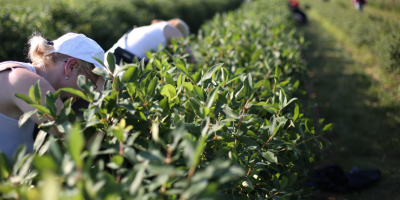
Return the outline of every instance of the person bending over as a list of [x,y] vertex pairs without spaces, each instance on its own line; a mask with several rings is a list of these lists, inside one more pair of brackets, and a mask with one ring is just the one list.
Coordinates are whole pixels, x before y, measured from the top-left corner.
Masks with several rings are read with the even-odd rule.
[[[19,118],[26,112],[36,109],[29,105],[24,101],[14,96],[17,92],[28,96],[30,87],[38,81],[38,79],[43,98],[49,90],[52,93],[61,88],[67,87],[76,89],[80,89],[77,84],[78,75],[83,75],[90,81],[95,84],[99,77],[91,71],[96,67],[103,68],[103,65],[97,62],[93,57],[103,60],[104,56],[104,51],[96,42],[82,34],[68,33],[53,41],[47,41],[42,36],[36,35],[32,36],[29,41],[30,47],[28,56],[32,63],[28,63],[13,61],[0,62],[0,140],[0,151],[6,154],[10,160],[13,154],[20,145],[25,144],[28,153],[33,151],[33,132],[35,124],[39,124],[46,119],[39,120],[36,115],[32,115],[20,128],[18,122]],[[64,103],[59,99],[77,97],[69,93],[61,92],[60,97],[56,102],[59,113]],[[58,130],[52,129],[48,133],[60,136]],[[42,104],[45,103],[43,99]]]
[[[109,52],[114,53],[118,65],[122,59],[125,63],[131,63],[134,57],[137,57],[141,61],[144,57],[147,61],[146,55],[146,51],[157,51],[160,44],[165,47],[171,44],[171,38],[177,39],[181,37],[184,38],[188,37],[190,33],[188,25],[183,21],[179,19],[172,19],[168,21],[158,20],[153,20],[151,25],[134,28],[121,37],[118,41],[111,49],[106,52],[105,57]],[[188,62],[195,63],[196,61],[189,46],[186,46],[186,53],[190,53],[190,57],[188,58]]]

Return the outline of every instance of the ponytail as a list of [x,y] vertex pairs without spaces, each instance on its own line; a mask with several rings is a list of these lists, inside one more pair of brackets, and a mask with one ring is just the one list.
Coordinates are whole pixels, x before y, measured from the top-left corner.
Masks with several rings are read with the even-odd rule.
[[41,34],[34,33],[29,40],[29,46],[30,46],[29,50],[28,57],[32,62],[33,63],[37,63],[42,61],[47,53],[53,49],[53,46],[51,42],[49,42],[40,35]]

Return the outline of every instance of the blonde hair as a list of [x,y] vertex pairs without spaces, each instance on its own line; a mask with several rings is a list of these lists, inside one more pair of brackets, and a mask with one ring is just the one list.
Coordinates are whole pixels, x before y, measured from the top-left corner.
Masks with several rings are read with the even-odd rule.
[[181,19],[177,18],[173,19],[172,19],[168,21],[167,22],[171,25],[175,27],[181,32],[184,37],[188,37],[190,34],[189,26],[183,21]]
[[[28,58],[31,60],[32,64],[43,65],[47,63],[51,63],[53,64],[60,61],[65,61],[73,57],[64,54],[58,53],[52,53],[48,54],[53,48],[53,44],[45,39],[39,34],[38,33],[34,33],[29,40],[29,46],[30,46],[28,54]],[[91,63],[78,59],[80,68],[81,67],[85,69],[83,70],[88,70],[90,71],[96,67]]]

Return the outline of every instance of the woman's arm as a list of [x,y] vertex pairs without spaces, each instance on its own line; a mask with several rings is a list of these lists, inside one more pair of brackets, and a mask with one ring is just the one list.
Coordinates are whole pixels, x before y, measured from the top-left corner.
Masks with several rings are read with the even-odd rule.
[[[41,77],[25,69],[21,68],[18,68],[9,73],[9,80],[10,86],[9,91],[11,91],[12,100],[17,107],[24,113],[35,110],[35,108],[29,105],[24,101],[14,96],[13,94],[18,93],[25,94],[23,95],[29,96],[29,91],[31,86],[35,85],[39,79],[39,85],[41,89],[42,100],[41,105],[45,104],[45,97],[47,92],[49,91],[53,94],[55,93],[55,89],[51,86],[49,82]],[[39,120],[35,114],[30,117],[36,124],[40,124],[48,119],[42,118],[44,119]],[[62,101],[58,98],[56,101],[57,109],[57,113],[59,114],[61,110],[63,105]],[[58,130],[53,128],[49,130],[49,133],[54,135],[61,136]]]

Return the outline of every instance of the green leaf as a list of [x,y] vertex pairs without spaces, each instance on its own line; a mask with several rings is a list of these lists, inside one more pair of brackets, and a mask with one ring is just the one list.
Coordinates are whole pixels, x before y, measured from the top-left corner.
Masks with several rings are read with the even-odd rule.
[[262,152],[261,155],[270,162],[274,163],[278,163],[277,157],[274,155],[275,154],[269,151],[266,152]]
[[251,78],[250,73],[247,78],[246,78],[244,82],[244,86],[242,92],[244,92],[244,96],[246,100],[249,100],[251,95],[252,89],[252,85],[249,83],[253,83],[252,82]]
[[173,97],[174,98],[176,96],[176,92],[175,87],[169,84],[167,84],[163,86],[161,90],[161,95],[162,95],[168,98],[169,101],[171,101]]
[[287,177],[286,176],[282,176],[281,180],[279,181],[280,185],[280,189],[283,190],[285,189],[289,181]]
[[36,104],[31,104],[32,107],[34,107],[39,110],[47,114],[50,114],[50,110],[44,106]]
[[68,116],[71,112],[71,103],[72,98],[69,99],[64,102],[64,103],[60,113],[58,117],[57,118],[57,123],[62,123],[66,121]]
[[227,124],[232,121],[234,120],[231,119],[226,119],[222,120],[215,124],[214,127],[207,133],[210,134],[216,132],[222,128]]
[[18,124],[20,128],[31,116],[37,112],[37,110],[32,110],[34,111],[30,111],[23,114],[20,118]]
[[158,70],[162,70],[162,65],[160,61],[156,59],[157,60],[154,60],[153,64],[155,65]]
[[325,125],[323,129],[324,132],[331,132],[333,128],[333,124],[331,123],[326,125]]
[[268,106],[269,104],[265,102],[259,102],[255,104],[252,105],[255,106]]
[[275,68],[275,72],[274,76],[277,80],[279,83],[281,75],[281,70],[279,66],[276,66]]
[[225,106],[223,109],[224,113],[226,114],[227,118],[239,119],[240,118],[239,114],[235,113],[231,108],[226,105]]
[[264,88],[264,90],[271,90],[270,82],[267,78],[264,82],[263,86]]
[[124,160],[123,156],[118,155],[114,155],[112,158],[112,162],[113,162],[119,166],[121,166],[123,164]]
[[261,85],[263,85],[265,81],[266,80],[262,80],[258,82],[257,81],[256,85],[254,85],[253,89],[259,89],[257,88],[261,87]]
[[[91,57],[94,59],[100,64],[104,67],[105,67],[104,62],[104,61],[96,57]],[[98,68],[97,66],[96,68]]]
[[222,63],[218,63],[220,64],[217,64],[213,66],[205,73],[201,79],[201,81],[203,81],[211,78],[212,76],[215,72],[216,71],[224,64]]
[[110,77],[110,72],[109,72],[106,70],[102,68],[95,67],[92,71],[93,73],[98,75],[106,79],[112,79],[111,75]]
[[115,126],[114,128],[113,126],[112,132],[116,138],[117,138],[119,142],[124,142],[124,136],[123,129],[121,127],[117,126]]
[[228,70],[226,68],[222,67],[221,70],[221,75],[223,83],[227,83],[226,82],[229,78],[230,74]]
[[175,85],[175,83],[172,76],[168,73],[167,74],[166,72],[165,77],[167,84],[174,85]]
[[228,81],[224,84],[226,85],[232,82],[238,80],[236,79],[240,79],[243,75],[244,77],[244,74],[238,74],[228,79]]
[[115,57],[113,53],[108,53],[107,58],[108,68],[113,75],[115,76],[117,74],[114,74],[116,65],[116,61]]
[[81,156],[80,156],[85,144],[85,137],[84,139],[83,134],[81,131],[80,126],[77,122],[76,124],[74,124],[73,128],[68,138],[68,150],[71,156],[75,163],[75,164],[78,168],[82,168],[83,164],[83,160],[82,160]]
[[[288,106],[290,103],[298,99],[296,98],[292,98],[292,99],[288,101],[290,102],[285,102],[284,107]],[[286,100],[286,95],[285,98]]]
[[190,75],[184,65],[181,61],[176,60],[174,60],[179,62],[177,63],[176,64],[177,69],[187,76],[195,85],[196,83],[196,82],[194,78]]
[[204,102],[205,100],[205,95],[203,89],[195,85],[194,84],[193,89],[194,93],[198,96],[200,100]]
[[8,158],[4,153],[0,152],[0,180],[5,179],[7,179],[12,173],[12,168],[11,163],[10,163]]
[[[178,78],[177,83],[177,88],[179,89],[181,86],[183,80],[184,82],[184,75],[181,73]],[[172,84],[170,85],[174,85],[176,84]]]
[[41,147],[46,137],[47,133],[47,132],[40,130],[37,136],[36,137],[33,148],[36,152],[38,152],[40,147]]
[[39,83],[40,80],[39,79],[35,85],[34,92],[35,96],[35,100],[36,104],[41,104],[41,94],[42,96],[41,89]]
[[138,68],[134,66],[130,66],[123,74],[122,77],[121,82],[125,83],[132,82],[136,83],[139,75],[139,70]]
[[314,134],[315,134],[315,131],[314,126],[311,120],[310,119],[306,119],[305,123],[306,129],[309,133]]
[[33,163],[36,169],[38,169],[43,172],[54,171],[56,171],[58,167],[57,166],[57,165],[53,159],[53,158],[47,155],[43,155],[41,156],[36,156],[33,161]]
[[189,92],[192,92],[194,87],[193,86],[192,84],[188,82],[184,82],[183,85]]
[[228,155],[231,160],[232,160],[232,164],[237,164],[238,162],[238,156],[235,150],[234,149],[231,151],[229,151]]
[[253,86],[251,93],[251,98],[253,94],[254,95],[257,90],[262,86],[260,85],[264,85],[262,84],[266,81],[264,80],[260,80],[262,81],[257,82],[255,86],[254,84],[254,88]]
[[160,101],[159,106],[163,108],[163,112],[168,112],[169,110],[168,98],[165,98],[165,97]]
[[189,98],[189,102],[193,109],[196,115],[197,115],[201,118],[204,118],[205,117],[204,108],[195,98],[191,97]]
[[134,97],[135,91],[136,93],[136,88],[132,82],[131,82],[127,84],[126,87],[127,90],[130,96],[130,97]]
[[154,97],[158,81],[158,77],[157,76],[153,78],[148,86],[146,96],[150,98]]
[[82,91],[71,88],[62,88],[58,90],[63,91],[64,91],[75,95],[87,101],[89,101],[89,100],[86,96]]
[[88,122],[90,122],[93,118],[95,115],[95,113],[100,109],[96,108],[92,108],[90,109],[86,109],[83,114],[84,119]]
[[61,91],[56,91],[53,96],[54,99],[58,99],[60,96]]
[[296,121],[297,117],[298,119],[299,113],[299,106],[296,102],[295,107],[293,119],[293,121]]
[[139,169],[136,174],[134,179],[131,184],[129,188],[129,193],[132,195],[134,195],[139,188],[145,175],[145,171],[147,166],[148,166],[149,162],[149,160],[146,160],[138,166],[139,168]]
[[57,114],[57,110],[56,101],[54,98],[54,97],[50,92],[49,90],[46,94],[46,103],[47,107],[50,111],[51,115],[56,118]]
[[31,101],[35,102],[35,101],[34,86],[31,86],[29,92],[29,96],[31,100]]
[[217,154],[217,158],[219,158],[224,155],[230,150],[231,150],[231,147],[225,146],[223,146],[219,148]]
[[215,96],[216,97],[218,93],[219,87],[214,87],[216,88],[213,88],[210,92],[206,102],[206,106],[207,108],[211,108],[215,100]]
[[293,184],[296,182],[297,178],[297,173],[293,173],[290,177],[290,183]]
[[15,93],[14,96],[24,101],[28,104],[33,104],[34,103],[30,98],[23,94],[19,93]]

